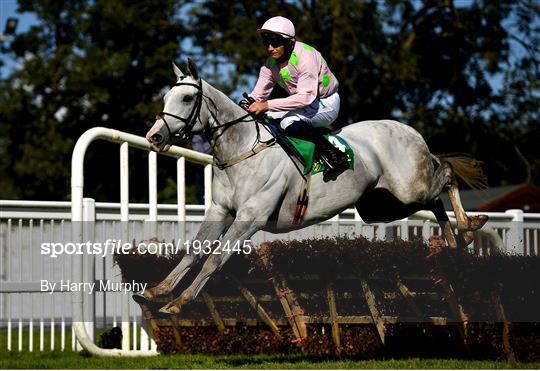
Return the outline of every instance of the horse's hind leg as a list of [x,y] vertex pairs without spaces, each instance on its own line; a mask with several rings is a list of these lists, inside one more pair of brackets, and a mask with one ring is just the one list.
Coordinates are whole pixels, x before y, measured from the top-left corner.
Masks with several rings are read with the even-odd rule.
[[452,248],[457,248],[457,244],[453,229],[450,222],[442,201],[439,197],[434,200],[434,204],[431,210],[434,214],[439,224],[444,236],[448,246]]
[[474,239],[474,235],[473,232],[481,228],[488,220],[487,216],[481,215],[470,217],[466,214],[461,202],[459,191],[455,175],[452,166],[449,162],[443,161],[437,169],[434,175],[432,185],[430,191],[434,200],[439,195],[445,187],[448,187],[448,195],[454,211],[457,222],[458,234],[458,244],[464,247],[471,243]]
[[[464,247],[471,243],[474,239],[474,231],[481,228],[487,220],[486,216],[482,215],[471,217],[467,216],[462,205],[458,187],[454,172],[450,163],[443,161],[435,172],[430,192],[434,200],[439,196],[443,189],[449,186],[448,191],[449,198],[456,217],[458,230],[458,239],[457,241],[460,246]],[[448,221],[443,229],[449,246],[454,246],[448,239],[450,237],[451,227]],[[435,214],[438,220],[443,220],[443,213],[436,204],[436,210],[432,210]],[[436,214],[439,213],[440,217]]]
[[430,189],[430,193],[431,197],[434,201],[431,210],[434,214],[440,226],[447,244],[450,247],[457,248],[457,242],[450,222],[441,199],[439,197],[443,190],[451,184],[453,180],[453,174],[452,169],[449,163],[443,162],[435,171]]
[[484,225],[488,218],[484,215],[481,215],[470,217],[465,212],[460,199],[459,190],[456,182],[453,182],[448,191],[449,198],[455,213],[457,221],[457,226],[459,230],[468,231],[475,231],[479,229]]
[[486,215],[480,215],[468,217],[462,205],[459,193],[457,182],[453,181],[448,191],[449,198],[453,208],[456,217],[459,236],[460,239],[465,246],[469,245],[474,239],[474,231],[479,229],[487,222],[488,218]]

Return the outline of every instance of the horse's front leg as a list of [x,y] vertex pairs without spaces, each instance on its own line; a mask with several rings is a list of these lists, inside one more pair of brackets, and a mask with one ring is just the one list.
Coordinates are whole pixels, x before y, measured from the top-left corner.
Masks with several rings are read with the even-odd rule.
[[[186,254],[180,262],[169,274],[162,282],[155,286],[134,294],[133,299],[139,303],[144,303],[158,296],[168,295],[187,273],[191,267],[195,265],[201,258],[203,254],[195,254],[192,249],[187,249]],[[228,211],[218,205],[213,204],[208,210],[204,220],[196,236],[194,241],[210,241],[217,240],[227,229],[233,223],[233,218]]]
[[[177,298],[162,308],[159,312],[171,314],[178,314],[183,304],[187,303],[195,298],[201,290],[212,274],[221,268],[225,263],[235,252],[225,251],[222,250],[220,254],[211,254],[206,261],[198,275],[190,286]],[[244,243],[255,233],[262,228],[265,222],[257,221],[243,221],[235,220],[221,241],[221,246],[225,246],[227,242],[232,250],[238,243],[241,250],[244,247]]]

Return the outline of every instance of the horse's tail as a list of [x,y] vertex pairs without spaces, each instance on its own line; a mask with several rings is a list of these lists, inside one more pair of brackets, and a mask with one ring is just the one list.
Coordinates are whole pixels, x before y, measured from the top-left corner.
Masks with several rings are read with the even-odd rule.
[[470,187],[474,189],[486,189],[488,186],[487,177],[482,168],[482,162],[477,160],[466,154],[458,153],[451,153],[453,154],[435,155],[432,154],[432,158],[440,165],[444,162],[448,162],[451,166],[454,174]]

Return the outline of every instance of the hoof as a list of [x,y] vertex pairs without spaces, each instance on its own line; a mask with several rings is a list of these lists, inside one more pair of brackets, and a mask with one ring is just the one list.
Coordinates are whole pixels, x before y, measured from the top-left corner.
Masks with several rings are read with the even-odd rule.
[[150,296],[150,298],[144,295],[144,292],[137,292],[132,295],[133,300],[140,305],[144,305],[149,303],[150,302],[152,298]]
[[176,315],[180,313],[180,308],[174,304],[170,303],[166,305],[159,310],[160,313],[172,315]]
[[479,215],[469,218],[469,219],[467,231],[474,231],[478,230],[483,227],[488,220],[490,218],[486,215]]

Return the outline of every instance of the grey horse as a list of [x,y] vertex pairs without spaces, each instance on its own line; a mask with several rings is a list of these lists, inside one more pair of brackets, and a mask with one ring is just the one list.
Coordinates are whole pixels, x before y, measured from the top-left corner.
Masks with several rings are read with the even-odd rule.
[[[456,180],[456,174],[475,187],[486,181],[477,161],[465,156],[435,156],[431,154],[422,136],[410,126],[392,120],[366,121],[350,124],[335,133],[346,140],[355,153],[353,169],[347,170],[334,181],[324,182],[321,172],[310,178],[309,205],[301,223],[295,224],[292,218],[304,180],[280,145],[270,145],[272,137],[241,108],[221,92],[200,78],[195,63],[189,59],[186,75],[173,63],[177,81],[164,98],[164,109],[146,136],[155,151],[166,151],[174,142],[185,142],[193,133],[204,133],[211,144],[216,162],[212,187],[212,203],[195,238],[199,241],[230,241],[231,245],[247,240],[259,230],[280,233],[302,228],[328,219],[354,205],[365,222],[385,222],[404,218],[419,210],[432,210],[441,226],[447,244],[452,247],[465,246],[473,240],[473,231],[480,229],[487,220],[487,216],[468,217],[461,206]],[[225,264],[232,254],[209,254],[200,272],[180,296],[161,308],[162,313],[178,314],[183,304],[195,298],[210,277]],[[189,252],[161,284],[134,295],[134,299],[139,302],[151,301],[157,296],[168,295],[186,274],[205,255]],[[439,196],[444,189],[448,190],[457,221],[459,233],[455,236]]]

